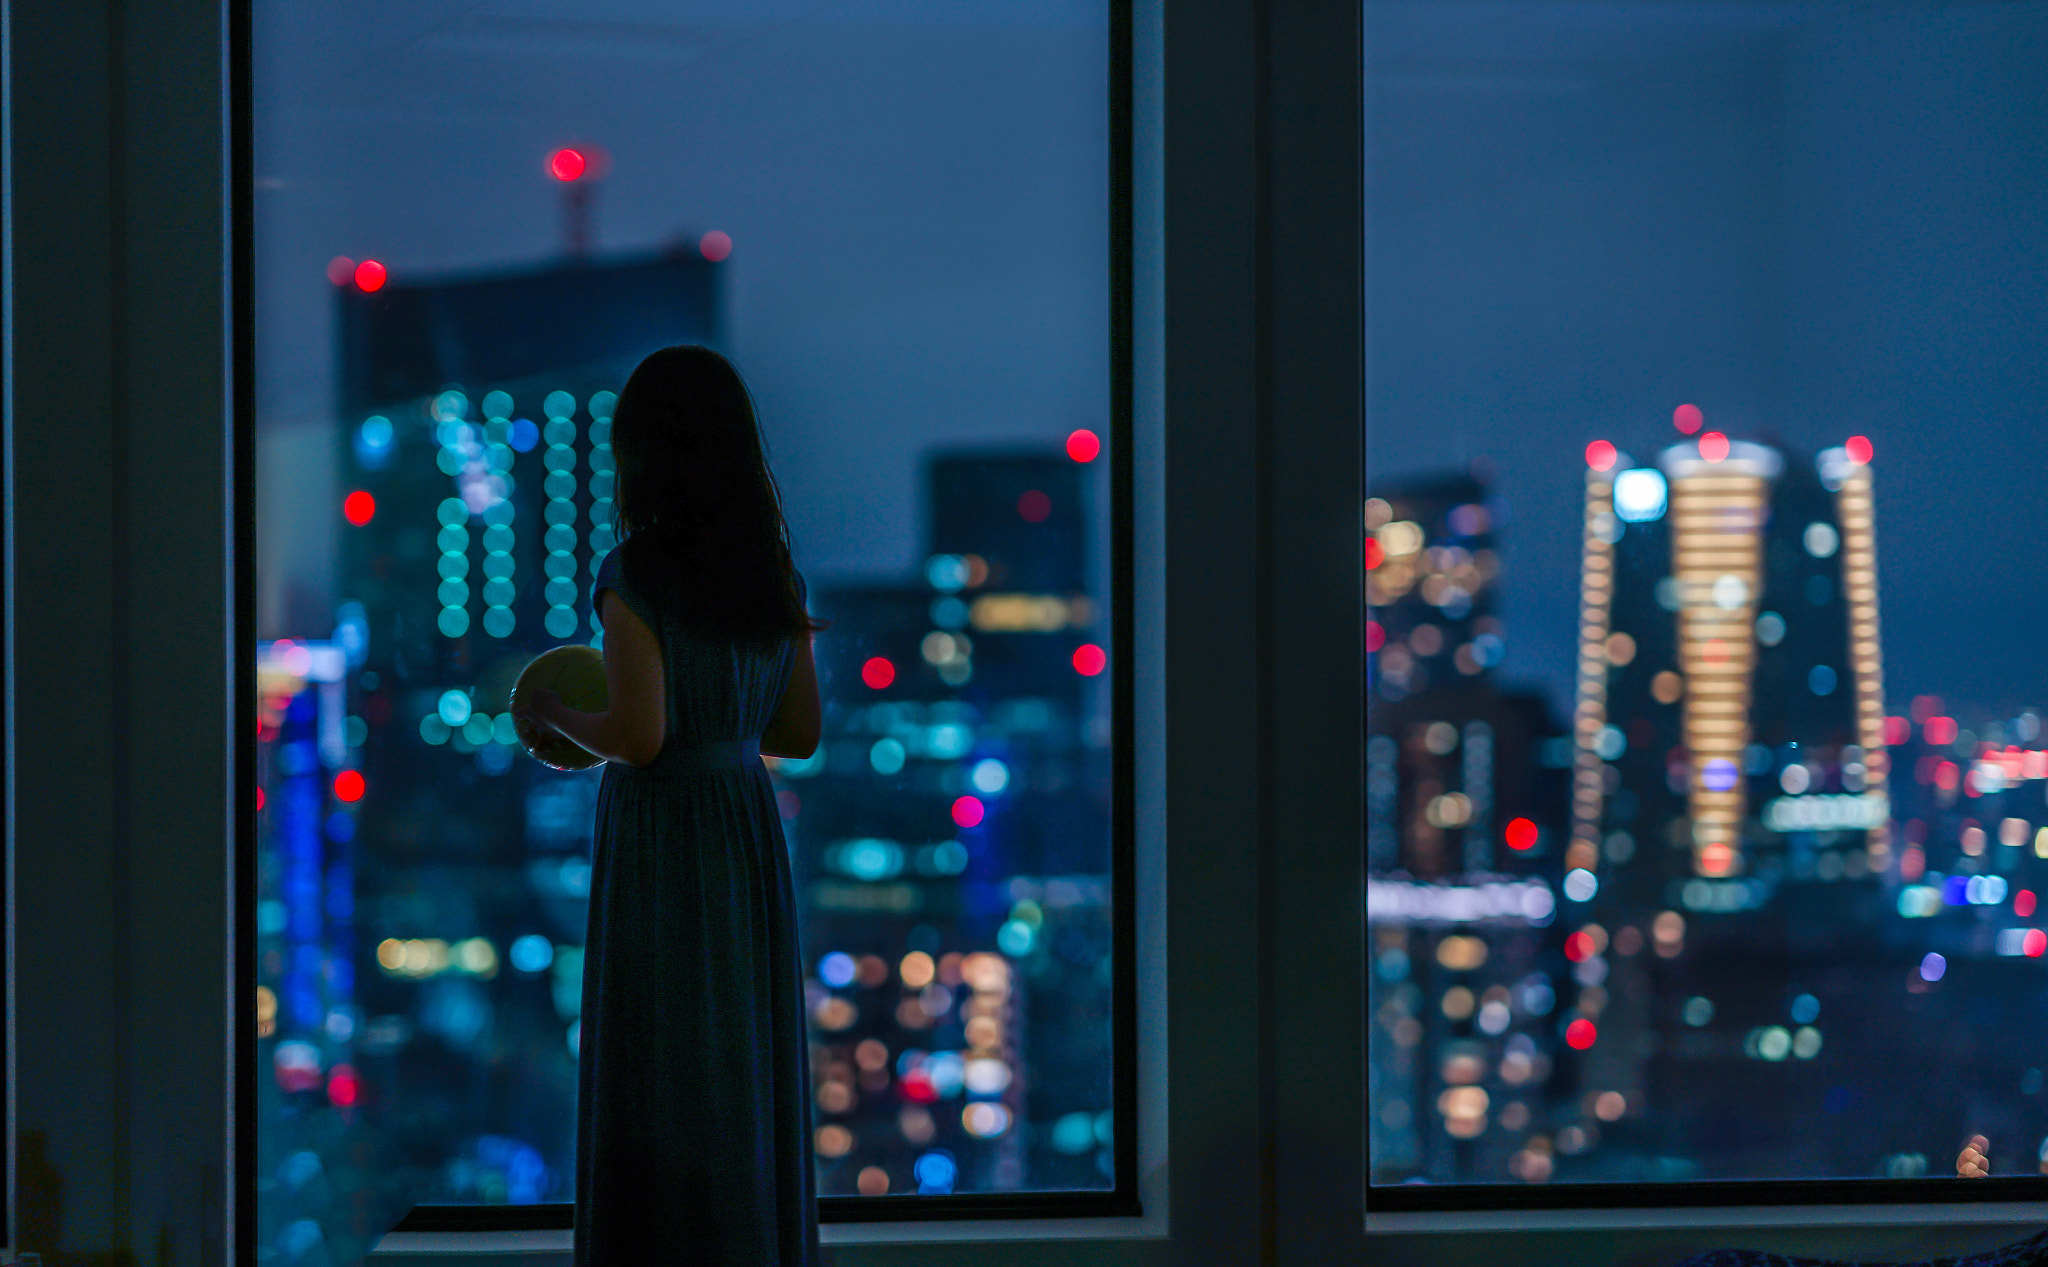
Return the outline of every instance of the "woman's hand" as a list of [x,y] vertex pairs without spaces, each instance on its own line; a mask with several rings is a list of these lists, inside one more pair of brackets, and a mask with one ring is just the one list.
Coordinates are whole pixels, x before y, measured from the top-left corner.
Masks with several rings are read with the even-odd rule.
[[536,685],[525,692],[513,712],[516,732],[523,745],[530,749],[534,748],[548,736],[559,731],[556,719],[565,706],[558,693],[548,687]]
[[1960,1177],[1988,1177],[1988,1139],[1981,1135],[1973,1135],[1960,1153],[1957,1160],[1957,1172]]

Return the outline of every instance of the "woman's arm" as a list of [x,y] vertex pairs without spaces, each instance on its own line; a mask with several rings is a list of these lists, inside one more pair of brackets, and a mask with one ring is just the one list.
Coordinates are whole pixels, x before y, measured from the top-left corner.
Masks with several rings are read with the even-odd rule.
[[584,712],[567,707],[552,691],[537,692],[529,712],[532,720],[557,730],[594,755],[637,767],[652,764],[665,742],[665,679],[659,641],[645,622],[622,603],[611,589],[600,594],[600,615],[605,628],[603,652],[609,705],[604,712]]
[[806,631],[796,648],[795,659],[785,693],[761,738],[762,751],[771,756],[805,760],[815,752],[821,736],[822,720],[811,635]]

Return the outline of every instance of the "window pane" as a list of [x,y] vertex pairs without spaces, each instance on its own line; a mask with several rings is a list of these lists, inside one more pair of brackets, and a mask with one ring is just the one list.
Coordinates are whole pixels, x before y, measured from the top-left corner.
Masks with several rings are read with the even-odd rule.
[[803,980],[820,1195],[1018,1192],[1111,1187],[1109,554],[1108,5],[468,3],[256,6],[260,601],[264,706],[262,965],[274,1098],[263,1124],[266,1244],[292,1260],[386,1227],[350,1226],[353,1190],[381,1185],[389,1202],[532,1203],[574,1199],[577,1074],[598,772],[552,771],[519,750],[507,692],[531,657],[558,644],[599,645],[590,584],[615,538],[611,410],[628,371],[658,346],[701,341],[728,354],[751,386],[813,614],[835,623],[815,639],[825,737],[807,760],[768,760],[797,890]]
[[2043,367],[2048,8],[2025,4],[1403,3],[1367,0],[1369,751],[1371,1171],[1374,1182],[1532,1183],[1949,1175],[1967,1138],[1986,1135],[1995,1174],[2048,1171],[2047,1027],[2039,1010],[2048,878],[2048,699],[2036,643],[2048,607],[2033,584]]

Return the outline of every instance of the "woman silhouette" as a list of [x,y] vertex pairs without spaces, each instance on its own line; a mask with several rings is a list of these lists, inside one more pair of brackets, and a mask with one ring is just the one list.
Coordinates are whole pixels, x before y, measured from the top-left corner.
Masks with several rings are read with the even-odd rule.
[[616,404],[611,442],[617,461],[616,519],[621,538],[594,582],[610,702],[605,713],[577,712],[541,690],[515,719],[527,741],[553,729],[606,760],[597,809],[580,1031],[575,1243],[576,1267],[643,1267],[654,1262],[756,1267],[814,1267],[819,1264],[807,1043],[791,870],[773,788],[759,754],[807,758],[819,743],[821,711],[809,635],[826,624],[810,619],[748,389],[725,358],[703,347],[681,345],[650,354],[631,375]]

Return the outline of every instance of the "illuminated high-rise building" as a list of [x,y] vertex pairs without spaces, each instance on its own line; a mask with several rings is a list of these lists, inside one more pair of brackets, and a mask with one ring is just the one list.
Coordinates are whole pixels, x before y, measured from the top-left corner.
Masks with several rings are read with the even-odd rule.
[[[1808,1022],[1854,995],[1836,948],[1878,918],[1886,901],[1876,882],[1891,854],[1868,443],[1859,438],[1800,461],[1780,448],[1708,432],[1640,463],[1605,441],[1587,447],[1577,704],[1573,721],[1572,806],[1558,921],[1579,987],[1579,1067],[1586,1103],[1557,1136],[1579,1146],[1576,1178],[1711,1177],[1722,1151],[1713,1141],[1776,1096],[1804,1096],[1821,1032]],[[1696,1141],[1693,1160],[1666,1174],[1644,1122]],[[1785,1074],[1765,1083],[1743,1075],[1750,1062],[1784,1063]]]
[[362,778],[342,828],[354,832],[354,900],[364,924],[352,966],[363,1017],[357,1040],[367,1061],[361,1116],[379,1132],[436,1139],[444,1153],[423,1158],[406,1180],[417,1200],[561,1201],[573,1196],[574,1096],[597,772],[557,773],[521,755],[509,712],[509,688],[534,654],[560,643],[599,641],[589,585],[610,548],[614,473],[609,438],[615,394],[640,358],[658,346],[716,339],[716,266],[696,255],[579,262],[516,272],[420,279],[391,274],[336,289],[339,411],[342,628],[353,640],[348,673],[337,681],[341,759]]
[[[1718,881],[1755,874],[1762,858],[1785,864],[1815,849],[1835,855],[1822,869],[1852,876],[1880,868],[1889,854],[1887,777],[1869,448],[1860,438],[1820,453],[1812,463],[1788,462],[1778,449],[1710,433],[1666,449],[1653,465],[1638,465],[1603,441],[1589,447],[1586,482],[1572,828],[1564,866],[1596,880],[1605,863],[1627,861],[1637,840],[1664,841],[1683,859],[1682,874]],[[1652,901],[1665,868],[1628,870]]]
[[1549,1023],[1569,985],[1552,976],[1557,843],[1566,820],[1564,763],[1554,757],[1563,735],[1544,696],[1496,680],[1507,642],[1492,607],[1499,568],[1493,534],[1504,508],[1470,475],[1375,486],[1364,507],[1368,587],[1367,914],[1371,944],[1369,1078],[1375,1112],[1371,1165],[1378,1182],[1543,1179],[1550,1163],[1527,1145],[1546,1130],[1555,1096],[1570,1090],[1569,1053],[1560,1053]]
[[816,641],[825,711],[821,748],[805,762],[776,761],[814,978],[811,983],[821,1194],[853,1194],[866,1167],[916,1176],[919,1192],[1106,1186],[1109,1170],[1110,861],[1105,626],[1087,592],[1090,467],[1054,451],[932,452],[924,459],[929,516],[921,578],[814,583],[812,609],[835,624]]

